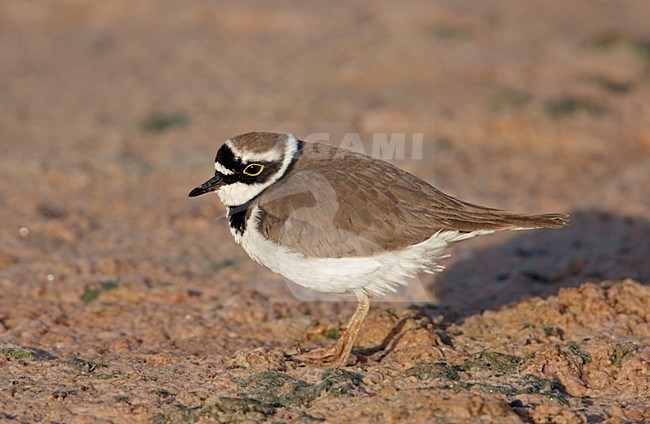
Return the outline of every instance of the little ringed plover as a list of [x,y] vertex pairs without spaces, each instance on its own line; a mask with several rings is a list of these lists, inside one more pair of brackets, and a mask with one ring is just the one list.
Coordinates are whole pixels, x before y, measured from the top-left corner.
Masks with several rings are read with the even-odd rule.
[[448,196],[417,177],[387,162],[347,150],[323,144],[302,141],[287,133],[251,132],[228,139],[216,153],[214,177],[189,192],[190,198],[214,191],[226,207],[231,234],[252,259],[300,285],[320,292],[355,295],[359,303],[347,327],[335,345],[323,353],[310,355],[314,359],[333,359],[338,366],[345,366],[358,333],[369,310],[371,298],[392,291],[410,277],[422,272],[431,273],[443,269],[437,262],[446,256],[443,250],[451,243],[497,231],[542,228],[558,228],[567,225],[568,216],[563,214],[527,215],[475,205]]

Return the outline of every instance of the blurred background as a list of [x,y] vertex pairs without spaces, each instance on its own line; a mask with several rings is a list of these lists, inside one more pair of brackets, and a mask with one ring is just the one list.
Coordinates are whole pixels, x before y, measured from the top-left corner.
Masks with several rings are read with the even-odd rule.
[[[118,352],[122,349],[210,349],[228,353],[243,345],[263,345],[282,336],[302,338],[292,321],[272,321],[273,317],[344,321],[353,304],[298,303],[280,277],[253,263],[231,238],[217,197],[187,198],[188,191],[212,175],[214,154],[225,138],[250,130],[277,130],[305,137],[315,133],[328,133],[333,145],[352,132],[369,144],[374,133],[423,133],[423,158],[392,161],[452,195],[474,203],[525,212],[569,212],[574,219],[567,230],[497,235],[465,242],[454,249],[447,271],[425,287],[452,321],[532,295],[553,295],[562,287],[628,276],[650,282],[650,190],[650,3],[642,0],[617,2],[578,0],[559,3],[508,1],[455,1],[268,2],[176,1],[98,2],[70,1],[2,1],[0,7],[0,334],[3,340],[41,346],[61,352]],[[236,335],[244,341],[204,340],[221,331]]]
[[[21,286],[43,282],[80,284],[92,275],[108,273],[97,263],[131,261],[157,266],[173,265],[171,271],[208,269],[216,263],[250,262],[231,240],[225,223],[212,221],[224,212],[216,198],[186,199],[187,191],[211,175],[214,153],[226,138],[250,130],[277,130],[303,137],[325,132],[332,144],[339,145],[347,133],[358,134],[370,153],[373,133],[424,134],[424,158],[394,162],[456,197],[476,203],[528,212],[589,210],[587,221],[598,221],[597,213],[640,221],[645,237],[650,206],[650,35],[647,24],[650,7],[644,1],[609,2],[575,1],[554,8],[542,3],[449,1],[342,5],[281,2],[141,1],[134,3],[65,1],[61,2],[3,2],[0,8],[0,141],[2,265],[5,279]],[[574,218],[581,239],[592,241],[602,232],[607,244],[593,249],[612,250],[610,239],[623,237],[616,224],[583,226]],[[274,277],[253,265],[250,279]]]

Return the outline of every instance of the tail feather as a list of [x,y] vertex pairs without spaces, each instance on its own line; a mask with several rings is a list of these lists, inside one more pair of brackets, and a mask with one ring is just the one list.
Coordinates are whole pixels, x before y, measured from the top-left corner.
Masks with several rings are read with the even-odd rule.
[[442,230],[455,230],[466,233],[485,230],[489,231],[542,228],[559,228],[567,226],[569,221],[569,215],[556,213],[544,214],[523,214],[479,205],[457,199],[429,186],[430,192],[430,199],[432,203],[431,214],[435,217],[436,225]]
[[522,215],[513,213],[511,216],[506,215],[504,221],[511,226],[510,229],[522,229],[545,228],[561,228],[567,226],[569,222],[569,214],[559,214],[555,213],[535,215]]
[[445,211],[444,216],[439,213],[439,217],[446,228],[459,230],[462,232],[470,232],[480,230],[490,230],[494,231],[507,230],[545,228],[560,228],[568,225],[569,217],[567,214],[550,214],[530,215],[501,210],[475,207],[471,209],[452,211]]

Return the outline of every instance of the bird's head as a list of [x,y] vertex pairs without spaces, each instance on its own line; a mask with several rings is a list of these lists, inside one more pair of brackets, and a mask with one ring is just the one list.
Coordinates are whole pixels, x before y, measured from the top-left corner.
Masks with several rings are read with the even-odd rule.
[[229,139],[218,150],[215,160],[215,173],[213,177],[190,192],[188,196],[193,197],[210,192],[215,192],[226,206],[238,206],[247,203],[272,184],[284,176],[292,162],[299,154],[301,142],[290,134],[263,132],[250,132]]

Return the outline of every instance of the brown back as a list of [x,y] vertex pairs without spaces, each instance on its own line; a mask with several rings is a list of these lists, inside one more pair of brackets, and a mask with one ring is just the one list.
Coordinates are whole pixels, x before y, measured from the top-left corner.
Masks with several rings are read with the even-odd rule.
[[308,257],[368,256],[388,250],[396,250],[424,241],[440,230],[457,230],[461,232],[470,232],[478,230],[498,230],[518,228],[559,227],[566,225],[566,216],[557,214],[541,215],[522,215],[511,212],[483,207],[460,201],[443,193],[416,177],[386,162],[363,155],[321,144],[305,143],[304,154],[286,175],[260,195],[255,202],[263,212],[259,230],[268,238],[294,251],[300,252]]

